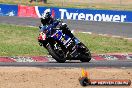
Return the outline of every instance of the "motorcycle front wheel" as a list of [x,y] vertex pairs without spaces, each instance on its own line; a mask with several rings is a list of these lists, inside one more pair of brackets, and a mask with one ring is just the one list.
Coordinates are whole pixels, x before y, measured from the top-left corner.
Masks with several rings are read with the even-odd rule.
[[65,59],[64,56],[63,51],[60,51],[54,50],[54,46],[52,46],[49,44],[48,43],[47,49],[49,53],[56,61],[60,63],[64,63],[66,61],[66,57]]

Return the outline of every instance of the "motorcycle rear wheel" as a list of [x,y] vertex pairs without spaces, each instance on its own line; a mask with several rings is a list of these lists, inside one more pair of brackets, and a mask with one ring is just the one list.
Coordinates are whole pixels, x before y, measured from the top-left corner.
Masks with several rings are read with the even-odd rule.
[[83,62],[89,62],[91,59],[91,53],[89,52],[85,52],[87,53],[81,54],[80,61]]
[[90,50],[82,43],[81,44],[84,48],[85,46],[86,51],[85,49],[85,52],[81,53],[80,57],[79,57],[81,62],[89,62],[90,61],[92,57],[91,56]]

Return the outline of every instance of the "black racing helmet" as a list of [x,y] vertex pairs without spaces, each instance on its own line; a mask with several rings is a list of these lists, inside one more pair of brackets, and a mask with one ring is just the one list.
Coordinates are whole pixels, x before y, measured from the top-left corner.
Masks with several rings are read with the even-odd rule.
[[48,13],[42,15],[41,20],[41,21],[43,24],[44,25],[49,24],[50,21],[52,17],[50,12],[46,12]]

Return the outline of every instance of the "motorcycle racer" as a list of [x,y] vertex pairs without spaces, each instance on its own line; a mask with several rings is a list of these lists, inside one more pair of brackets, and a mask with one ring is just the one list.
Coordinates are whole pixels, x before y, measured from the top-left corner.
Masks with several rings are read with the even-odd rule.
[[57,29],[62,30],[62,32],[70,37],[71,37],[72,40],[77,44],[79,44],[79,40],[72,34],[69,28],[66,23],[64,23],[59,19],[57,19],[53,18],[50,12],[45,13],[47,14],[42,15],[41,19],[40,17],[41,23],[41,25],[39,27],[41,32],[43,32],[43,30],[50,27],[51,29],[51,33],[55,30],[59,30]]
[[91,59],[91,54],[89,49],[80,41],[72,34],[69,28],[66,23],[65,23],[58,19],[53,18],[49,12],[48,13],[44,13],[46,14],[44,15],[40,18],[41,20],[41,26],[39,26],[40,30],[40,32],[38,38],[39,45],[43,47],[48,50],[49,55],[51,55],[56,61],[60,63],[64,63],[67,60],[79,60],[83,62],[89,62]]

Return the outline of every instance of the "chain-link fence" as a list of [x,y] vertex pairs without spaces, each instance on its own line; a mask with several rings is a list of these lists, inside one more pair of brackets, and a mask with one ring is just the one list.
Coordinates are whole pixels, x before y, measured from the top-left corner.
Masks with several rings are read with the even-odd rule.
[[70,7],[85,8],[90,8],[105,9],[117,9],[128,10],[132,10],[132,0],[0,0],[1,4],[2,3],[6,2],[4,3],[17,4],[32,5],[46,6],[50,6],[54,7],[52,6],[66,7]]

